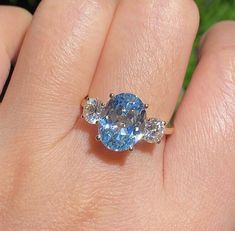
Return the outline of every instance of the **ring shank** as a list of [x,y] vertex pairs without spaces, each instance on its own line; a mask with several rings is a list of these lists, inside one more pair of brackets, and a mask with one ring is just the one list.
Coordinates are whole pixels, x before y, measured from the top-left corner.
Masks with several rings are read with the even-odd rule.
[[172,127],[170,128],[166,128],[164,133],[165,135],[169,135],[173,134],[174,130],[174,128]]

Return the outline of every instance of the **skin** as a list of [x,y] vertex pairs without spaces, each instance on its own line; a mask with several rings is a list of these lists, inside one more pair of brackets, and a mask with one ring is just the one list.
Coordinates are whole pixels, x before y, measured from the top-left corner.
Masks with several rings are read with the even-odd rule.
[[[174,122],[175,133],[158,145],[138,144],[132,153],[114,153],[105,149],[100,143],[95,141],[96,127],[87,125],[81,118],[80,102],[88,94],[107,101],[109,93],[133,92],[150,105],[148,112],[149,117],[157,116],[169,122],[174,110],[185,73],[192,45],[197,31],[199,19],[198,10],[193,0],[137,0],[133,1],[79,0],[61,1],[43,0],[31,22],[31,16],[23,10],[1,7],[0,33],[1,37],[0,56],[4,65],[0,68],[2,86],[6,79],[10,60],[16,58],[20,47],[20,52],[11,81],[0,108],[0,230],[13,231],[107,230],[174,231],[233,231],[235,227],[235,100],[235,23],[231,21],[219,23],[211,28],[203,37],[199,52],[199,61],[191,83],[176,114]],[[11,30],[5,25],[11,21],[15,29]]]
[[28,12],[23,9],[12,7],[1,6],[0,9],[0,61],[1,65],[0,72],[0,94],[1,92],[7,77],[9,73],[11,63],[15,63],[26,31],[31,21],[32,16]]

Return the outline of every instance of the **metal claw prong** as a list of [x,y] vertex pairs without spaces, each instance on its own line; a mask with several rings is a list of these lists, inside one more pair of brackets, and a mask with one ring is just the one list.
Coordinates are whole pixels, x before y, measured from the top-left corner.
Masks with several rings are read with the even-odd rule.
[[110,93],[109,97],[112,98],[115,96],[114,93]]
[[144,104],[144,108],[147,109],[149,106],[149,104]]
[[164,126],[168,125],[167,124],[167,122],[165,121],[163,121]]
[[105,103],[102,102],[101,105],[103,107],[105,107]]
[[131,148],[130,146],[129,151],[133,151],[134,150],[132,146]]
[[84,115],[81,115],[81,118],[84,119]]
[[156,142],[158,143],[156,144],[160,144],[161,142],[161,140],[160,140]]
[[85,100],[89,101],[88,100],[90,99],[88,95],[85,97]]
[[97,135],[96,138],[97,141],[100,141],[101,139],[100,135]]

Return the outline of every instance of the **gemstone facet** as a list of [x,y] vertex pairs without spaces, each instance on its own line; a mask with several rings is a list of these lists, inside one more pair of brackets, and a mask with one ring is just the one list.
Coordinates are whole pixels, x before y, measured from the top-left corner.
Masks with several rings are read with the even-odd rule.
[[98,121],[99,129],[99,134],[100,140],[108,149],[116,151],[124,151],[132,149],[137,142],[143,138],[145,127],[145,122],[146,114],[145,107],[142,101],[135,95],[128,93],[122,93],[117,95],[113,95],[107,104],[103,112],[101,117]]
[[95,98],[88,98],[85,103],[83,111],[83,116],[86,121],[91,124],[94,124],[98,122],[101,117],[101,115],[104,109],[103,103],[97,99]]
[[148,142],[151,143],[159,143],[161,140],[164,134],[165,126],[165,122],[159,119],[155,118],[152,118],[148,120],[145,122],[144,136],[143,139]]

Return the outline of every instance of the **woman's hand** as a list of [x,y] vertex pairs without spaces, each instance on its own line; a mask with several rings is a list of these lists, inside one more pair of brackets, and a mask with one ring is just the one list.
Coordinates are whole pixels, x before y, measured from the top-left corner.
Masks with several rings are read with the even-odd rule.
[[[122,231],[174,231],[233,231],[235,227],[235,131],[235,22],[223,22],[213,27],[203,38],[199,55],[199,62],[191,83],[175,117],[175,133],[158,145],[139,144],[132,153],[115,153],[107,150],[95,140],[96,131],[81,120],[81,101],[88,94],[107,101],[109,93],[131,92],[138,95],[149,105],[149,114],[169,121],[174,111],[186,69],[193,42],[197,31],[199,18],[197,8],[193,0],[122,0],[72,0],[68,1],[44,0],[37,10],[22,46],[12,78],[11,82],[0,108],[0,230],[5,231],[76,231],[81,230]],[[6,27],[6,33],[2,32],[10,15],[6,15],[0,23],[0,33],[5,35],[3,43],[11,51],[8,55],[0,54],[3,63],[16,54],[22,37],[30,20],[21,15],[11,28]],[[6,79],[0,76],[2,82]]]

